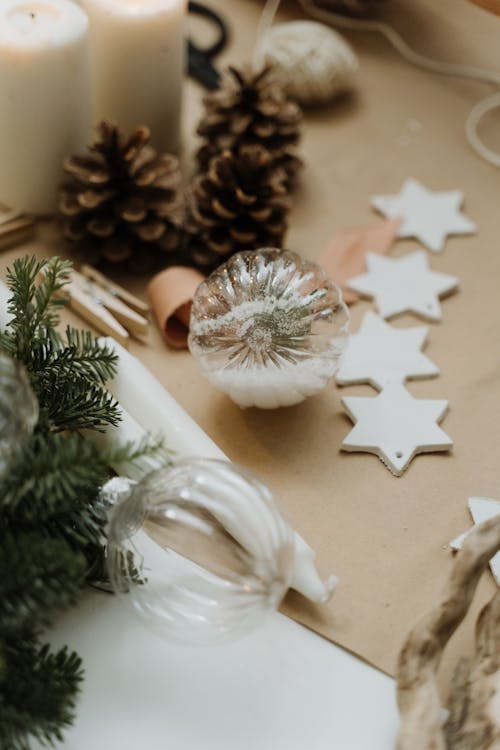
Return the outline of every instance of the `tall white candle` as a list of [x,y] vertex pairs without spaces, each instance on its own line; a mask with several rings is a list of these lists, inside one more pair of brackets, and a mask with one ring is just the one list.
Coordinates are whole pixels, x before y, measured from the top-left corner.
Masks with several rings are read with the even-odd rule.
[[176,152],[180,144],[181,92],[185,58],[185,24],[187,0],[78,0],[88,14],[90,26],[92,85],[92,113],[95,124],[104,119],[114,122],[127,133],[139,125],[146,125],[150,128],[152,145],[158,150]]
[[88,23],[85,13],[69,0],[0,0],[0,88],[2,99],[0,110],[0,202],[18,210],[43,214],[53,212],[57,205],[57,190],[62,177],[62,165],[64,157],[83,148],[90,134],[88,59]]

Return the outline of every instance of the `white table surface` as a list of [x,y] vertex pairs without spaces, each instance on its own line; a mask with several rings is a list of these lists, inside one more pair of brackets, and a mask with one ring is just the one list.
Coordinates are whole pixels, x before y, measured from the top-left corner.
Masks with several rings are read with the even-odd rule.
[[280,614],[272,614],[259,629],[237,641],[214,647],[189,647],[166,641],[151,633],[112,595],[97,592],[86,595],[81,605],[64,616],[51,635],[51,642],[56,646],[67,644],[81,654],[85,662],[86,676],[79,702],[76,725],[67,733],[64,747],[68,750],[248,750],[385,750],[394,748],[398,722],[393,681],[348,653]]

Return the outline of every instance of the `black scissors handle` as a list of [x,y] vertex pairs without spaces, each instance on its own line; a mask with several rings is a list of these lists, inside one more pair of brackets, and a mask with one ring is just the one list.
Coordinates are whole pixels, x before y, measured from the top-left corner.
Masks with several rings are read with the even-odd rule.
[[189,75],[197,80],[208,89],[213,90],[219,88],[220,84],[220,75],[212,63],[212,59],[223,50],[227,43],[228,39],[228,30],[223,20],[215,12],[201,3],[189,1],[188,6],[189,12],[202,17],[210,21],[215,26],[219,33],[218,37],[214,43],[208,47],[201,48],[196,45],[189,39],[188,42],[188,69]]

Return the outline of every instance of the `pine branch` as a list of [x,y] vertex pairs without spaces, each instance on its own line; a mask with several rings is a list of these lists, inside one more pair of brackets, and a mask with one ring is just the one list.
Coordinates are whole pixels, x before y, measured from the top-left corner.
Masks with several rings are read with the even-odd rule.
[[[67,300],[56,295],[68,282],[71,263],[55,257],[49,260],[37,260],[35,256],[26,256],[13,261],[13,270],[7,268],[7,278],[11,293],[8,310],[15,320],[24,325],[27,318],[34,329],[41,325],[46,328],[56,327],[59,321],[59,309],[67,304]],[[14,323],[13,328],[17,327]]]
[[118,405],[104,388],[105,382],[116,373],[117,357],[108,346],[103,346],[88,332],[80,332],[70,327],[66,329],[65,339],[57,333],[55,327],[59,322],[60,309],[67,301],[58,294],[68,282],[71,264],[56,257],[47,262],[27,257],[14,261],[13,270],[8,271],[11,293],[8,309],[12,317],[5,332],[0,335],[0,347],[22,362],[28,371],[33,389],[39,402],[41,415],[40,422],[46,429],[69,430],[92,429],[103,431],[107,425],[116,425],[119,420]]
[[103,432],[110,425],[116,426],[120,421],[120,411],[118,403],[109,392],[99,385],[90,382],[87,378],[75,374],[72,378],[59,378],[57,373],[50,370],[45,377],[39,377],[34,382],[34,389],[39,401],[41,409],[40,422],[46,421],[48,426],[59,431],[67,430],[72,431],[88,429]]
[[141,466],[141,459],[148,457],[154,458],[158,464],[158,468],[170,466],[172,462],[172,452],[166,447],[165,442],[162,436],[155,437],[150,435],[146,435],[137,442],[128,441],[117,446],[105,452],[104,456],[109,466],[122,465],[127,465]]
[[63,540],[45,538],[37,531],[15,534],[8,530],[5,534],[0,535],[0,570],[9,571],[9,575],[0,575],[0,630],[4,635],[9,632],[18,637],[22,631],[31,631],[35,622],[39,628],[49,625],[55,612],[75,604],[85,580],[86,562],[84,557],[70,548]]
[[[61,339],[55,329],[58,323],[61,308],[67,304],[67,299],[56,295],[67,283],[71,264],[56,257],[48,261],[27,257],[14,260],[13,269],[7,269],[7,276],[11,292],[11,297],[8,304],[8,311],[12,317],[0,339],[0,345],[24,363],[29,371],[30,353],[35,341],[52,340],[56,345]],[[40,277],[40,283],[36,283]]]
[[70,514],[81,514],[89,504],[89,497],[96,501],[100,486],[106,480],[108,473],[106,460],[92,441],[85,439],[78,434],[42,433],[38,432],[25,442],[16,460],[10,467],[8,474],[0,479],[0,509],[10,517],[11,521],[26,528],[31,526],[38,527],[56,517],[63,519]]
[[101,343],[89,332],[66,327],[65,340],[54,343],[51,339],[36,342],[32,348],[29,366],[30,371],[36,384],[48,371],[60,380],[70,380],[76,376],[89,382],[103,385],[116,374],[118,357],[110,347]]
[[47,645],[42,646],[31,640],[4,641],[0,640],[0,747],[4,750],[30,750],[30,738],[47,745],[63,739],[62,731],[73,722],[76,697],[83,676],[80,658],[74,653],[69,653],[66,648],[52,654]]
[[98,340],[89,331],[81,331],[68,326],[66,330],[66,341],[65,358],[60,357],[58,361],[64,360],[66,364],[71,366],[71,373],[78,372],[85,377],[104,384],[117,374],[118,356],[110,346]]

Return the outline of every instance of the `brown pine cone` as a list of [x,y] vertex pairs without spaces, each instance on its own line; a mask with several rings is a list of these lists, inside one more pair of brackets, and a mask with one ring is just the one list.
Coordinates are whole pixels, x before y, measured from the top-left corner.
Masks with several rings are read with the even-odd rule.
[[211,158],[225,150],[231,150],[246,145],[263,145],[272,155],[276,164],[283,167],[286,171],[288,182],[292,183],[302,162],[295,154],[293,148],[299,142],[300,132],[301,111],[296,103],[288,99],[273,74],[271,68],[267,67],[256,73],[250,69],[240,70],[230,67],[221,89],[206,96],[204,100],[205,113],[197,130],[198,134],[204,138],[204,143],[196,154],[200,171],[206,170]]
[[276,166],[269,152],[260,145],[243,146],[238,152],[226,151],[211,159],[207,172],[195,177],[189,200],[187,230],[189,240],[187,249],[192,263],[205,270],[212,270],[233,254],[242,250],[254,250],[266,246],[281,247],[287,227],[287,216],[290,206],[290,197],[285,185],[286,173],[282,167]]
[[65,160],[64,170],[70,177],[60,190],[59,208],[64,234],[74,245],[78,256],[94,264],[104,262],[125,264],[132,270],[143,272],[154,268],[169,253],[178,249],[181,237],[182,209],[182,198],[180,190],[181,176],[178,159],[170,154],[158,154],[149,144],[150,135],[148,127],[138,127],[128,140],[123,139],[117,127],[102,121],[98,128],[99,138],[89,149],[90,153],[85,156],[71,156]]

